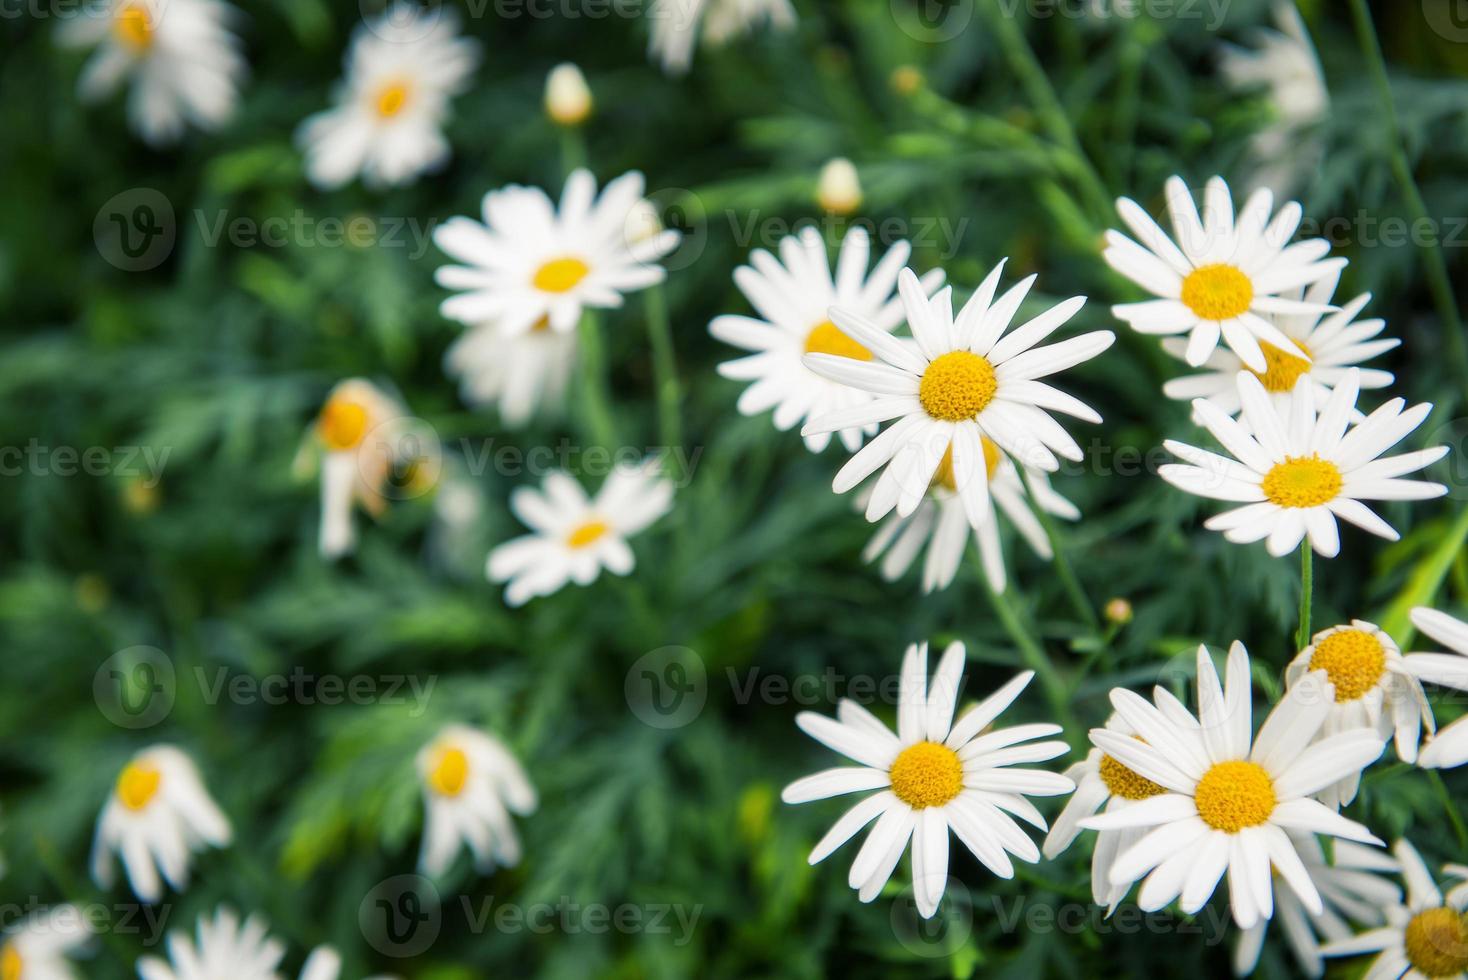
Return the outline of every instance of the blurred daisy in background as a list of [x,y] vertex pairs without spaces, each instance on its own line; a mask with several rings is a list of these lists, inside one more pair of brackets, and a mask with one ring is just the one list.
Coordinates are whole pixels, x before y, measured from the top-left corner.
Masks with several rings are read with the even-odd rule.
[[542,491],[522,486],[511,493],[510,508],[533,532],[499,545],[488,555],[487,574],[492,582],[508,582],[504,598],[510,606],[519,606],[537,596],[551,595],[570,582],[587,586],[605,569],[616,575],[629,575],[636,562],[627,540],[670,512],[674,485],[660,475],[657,465],[651,461],[638,466],[620,465],[613,470],[593,500],[570,474],[557,470],[546,475]]
[[423,173],[444,165],[452,150],[443,133],[451,98],[467,89],[481,56],[478,41],[459,36],[459,20],[450,8],[439,6],[426,8],[398,2],[356,29],[345,59],[345,75],[335,96],[336,106],[307,118],[298,131],[298,141],[306,155],[306,171],[312,183],[323,188],[340,187],[359,175],[368,186],[395,186],[410,182]]
[[854,214],[864,201],[858,172],[854,164],[847,158],[833,158],[823,165],[818,175],[815,201],[827,213],[840,216],[848,216]]
[[502,743],[481,731],[462,725],[449,725],[417,755],[416,768],[424,786],[425,822],[419,868],[425,874],[436,877],[444,874],[466,844],[480,873],[486,873],[496,866],[512,867],[520,861],[521,847],[510,814],[525,816],[534,812],[538,805],[537,795],[517,760]]
[[[1317,737],[1327,738],[1345,730],[1366,729],[1375,731],[1384,743],[1394,739],[1396,753],[1403,762],[1416,763],[1422,729],[1434,730],[1433,715],[1419,681],[1411,673],[1393,639],[1373,624],[1355,619],[1348,625],[1335,626],[1315,634],[1311,642],[1285,669],[1285,681],[1290,687],[1313,671],[1324,670],[1334,689],[1334,700]],[[1350,773],[1339,783],[1318,793],[1317,798],[1336,809],[1353,801],[1359,786],[1359,773]]]
[[1345,258],[1326,258],[1330,242],[1319,238],[1289,244],[1304,215],[1299,203],[1289,202],[1271,219],[1273,196],[1266,188],[1251,193],[1236,219],[1228,186],[1221,177],[1211,178],[1206,185],[1204,215],[1200,218],[1191,192],[1178,176],[1166,181],[1166,196],[1176,242],[1136,202],[1124,197],[1117,201],[1118,212],[1138,241],[1110,229],[1103,257],[1117,271],[1160,298],[1113,306],[1112,312],[1142,334],[1188,334],[1183,358],[1192,366],[1202,366],[1222,339],[1249,369],[1263,374],[1269,367],[1261,344],[1267,342],[1285,354],[1306,359],[1307,355],[1269,318],[1270,314],[1325,314],[1333,309],[1325,304],[1290,298],[1289,294],[1344,267]]
[[536,414],[554,412],[563,406],[568,386],[576,365],[577,339],[576,334],[556,332],[541,323],[525,333],[507,333],[496,323],[485,323],[470,328],[450,346],[445,356],[445,369],[449,375],[458,379],[461,396],[466,403],[477,407],[496,406],[503,424],[515,428],[523,427]]
[[[1426,636],[1447,647],[1450,653],[1409,653],[1404,659],[1407,669],[1420,681],[1468,692],[1468,624],[1441,612],[1425,607],[1418,607],[1411,611],[1411,622]],[[1426,768],[1453,768],[1468,762],[1468,715],[1454,721],[1441,730],[1423,748],[1417,761]]]
[[72,905],[62,905],[29,915],[6,928],[0,939],[0,976],[7,980],[74,980],[78,975],[68,960],[89,938],[90,929],[80,909]]
[[547,116],[558,125],[571,127],[581,125],[591,116],[594,106],[592,94],[582,71],[573,63],[565,62],[556,66],[548,73],[543,101]]
[[541,327],[564,333],[574,331],[584,309],[619,308],[625,295],[663,281],[667,272],[656,262],[679,245],[680,233],[667,228],[645,235],[644,180],[640,172],[627,173],[609,183],[598,198],[595,179],[587,169],[577,169],[567,179],[558,210],[542,189],[515,185],[487,193],[483,201],[483,223],[462,216],[451,218],[434,229],[434,243],[449,256],[465,264],[440,266],[435,279],[444,288],[464,291],[442,302],[440,309],[443,316],[475,326],[494,321],[506,335],[516,336]]
[[1316,741],[1334,694],[1324,671],[1316,671],[1294,684],[1272,710],[1254,738],[1249,659],[1242,643],[1234,642],[1227,657],[1227,684],[1222,686],[1205,646],[1197,653],[1198,725],[1137,698],[1113,701],[1136,730],[1136,737],[1105,729],[1092,729],[1092,744],[1138,774],[1168,791],[1080,822],[1083,828],[1098,830],[1147,829],[1146,835],[1115,857],[1108,882],[1118,886],[1144,879],[1137,902],[1145,911],[1156,911],[1178,899],[1185,915],[1201,910],[1226,872],[1232,916],[1240,929],[1248,929],[1273,915],[1276,878],[1292,890],[1306,912],[1323,914],[1325,905],[1289,832],[1338,837],[1365,843],[1381,843],[1367,829],[1314,799],[1313,795],[1378,759],[1383,747],[1374,730],[1347,731]]
[[[922,574],[922,590],[927,593],[947,588],[955,579],[971,530],[977,541],[986,579],[993,590],[1001,593],[1008,586],[998,522],[992,518],[973,530],[965,516],[963,504],[955,492],[951,451],[941,460],[929,493],[910,516],[889,515],[863,552],[863,560],[869,563],[881,558],[880,572],[887,581],[894,581],[903,575],[926,545],[927,551]],[[1030,508],[1026,483],[1014,465],[988,437],[981,437],[992,503],[1008,518],[1037,555],[1048,561],[1054,556],[1045,530]],[[1080,518],[1080,510],[1051,488],[1047,474],[1032,468],[1028,475],[1040,506],[1048,513],[1071,521]],[[859,505],[866,508],[868,494],[863,494]]]
[[99,887],[110,888],[114,879],[113,853],[120,856],[134,894],[152,904],[162,899],[164,880],[176,891],[183,891],[188,883],[192,854],[207,847],[224,847],[232,841],[231,824],[207,792],[195,763],[182,751],[171,745],[156,745],[137,754],[121,772],[98,821],[91,856],[91,871]]
[[821,414],[806,424],[801,433],[810,435],[897,420],[850,459],[836,475],[832,489],[842,494],[885,466],[872,490],[865,516],[874,523],[894,509],[903,517],[911,515],[927,493],[941,461],[951,453],[953,486],[970,524],[977,529],[993,518],[982,438],[987,437],[1020,465],[1051,471],[1060,469],[1057,455],[1078,462],[1085,457],[1077,442],[1048,414],[1052,410],[1097,423],[1101,416],[1077,399],[1039,380],[1097,356],[1116,339],[1110,331],[1094,331],[1043,347],[1036,347],[1084,306],[1085,297],[1070,298],[1004,334],[1037,276],[1026,278],[996,300],[995,295],[1004,264],[1000,262],[954,319],[951,286],[929,298],[913,272],[905,268],[898,277],[900,297],[915,343],[895,338],[862,313],[834,305],[829,313],[835,327],[876,356],[866,361],[824,352],[807,353],[803,361],[813,372],[874,397],[854,406]]
[[662,0],[648,6],[646,16],[650,23],[650,53],[669,74],[684,74],[691,65],[695,47],[701,32],[703,41],[711,47],[721,46],[763,24],[784,31],[795,24],[795,10],[788,0]]
[[1351,937],[1333,941],[1321,947],[1321,955],[1331,957],[1378,953],[1365,975],[1372,980],[1398,980],[1404,976],[1414,980],[1468,977],[1468,866],[1444,865],[1444,876],[1457,880],[1445,897],[1416,849],[1407,840],[1399,840],[1393,847],[1407,889],[1407,902],[1385,906],[1386,924]]
[[[1323,408],[1331,391],[1350,369],[1400,345],[1397,338],[1375,339],[1385,326],[1384,319],[1353,321],[1370,299],[1370,294],[1361,294],[1334,313],[1323,316],[1317,313],[1272,315],[1268,317],[1307,357],[1294,356],[1264,341],[1260,345],[1268,365],[1265,371],[1253,372],[1282,411],[1286,409],[1296,382],[1302,377],[1310,377],[1318,411]],[[1175,400],[1207,399],[1228,415],[1237,416],[1240,410],[1236,375],[1250,369],[1231,351],[1220,346],[1202,363],[1205,372],[1165,382],[1163,392]],[[1301,295],[1306,303],[1324,305],[1330,303],[1340,275],[1337,269],[1311,285]],[[1387,388],[1395,378],[1386,370],[1360,368],[1359,387],[1364,390]],[[1165,337],[1161,345],[1169,354],[1184,360],[1187,340]]]
[[[256,914],[241,922],[234,910],[220,906],[211,917],[198,918],[194,937],[177,930],[168,933],[168,960],[147,955],[136,963],[141,980],[220,980],[227,977],[231,980],[280,980],[279,965],[286,953],[284,942],[269,936],[267,924]],[[339,955],[328,947],[320,947],[311,955],[299,976],[299,980],[337,980],[341,963]]]
[[[805,365],[804,354],[819,353],[870,363],[876,355],[832,323],[830,310],[836,306],[866,320],[887,335],[903,321],[902,301],[894,294],[898,275],[912,253],[910,243],[899,239],[868,272],[871,241],[865,229],[853,226],[845,234],[836,260],[834,278],[823,238],[814,227],[806,227],[799,235],[786,236],[779,244],[779,259],[763,248],[750,253],[749,264],[735,269],[734,280],[759,317],[727,314],[714,318],[708,327],[714,338],[753,353],[718,365],[723,377],[750,383],[737,402],[740,413],[751,417],[774,408],[773,424],[782,432],[812,418],[871,404],[871,393],[827,378]],[[842,428],[838,435],[849,452],[857,451],[864,436],[876,433],[876,422]],[[934,269],[920,279],[922,293],[929,296],[943,283],[944,271]],[[805,435],[806,448],[818,453],[828,445],[832,434],[828,431]]]
[[1029,724],[990,731],[990,726],[1029,683],[1033,672],[1024,672],[953,721],[965,658],[965,646],[955,641],[945,651],[930,683],[926,643],[908,647],[902,665],[896,734],[855,701],[841,700],[836,719],[806,711],[796,716],[797,725],[811,737],[860,765],[830,769],[795,781],[782,791],[783,802],[797,804],[860,792],[876,791],[848,810],[813,848],[808,862],[816,864],[875,820],[853,863],[847,880],[862,902],[871,902],[886,884],[911,841],[913,888],[919,913],[927,919],[935,915],[949,876],[949,830],[996,876],[1013,878],[1011,854],[1023,861],[1037,863],[1041,852],[1010,814],[1044,831],[1047,823],[1026,796],[1057,796],[1075,788],[1069,779],[1053,772],[1013,767],[1048,761],[1068,751],[1064,741],[1033,741],[1062,733],[1059,724]]
[[1317,418],[1313,382],[1306,376],[1298,380],[1287,412],[1278,411],[1259,379],[1248,372],[1236,376],[1245,426],[1205,400],[1194,401],[1194,412],[1233,459],[1169,439],[1163,445],[1186,463],[1162,465],[1158,475],[1173,485],[1198,496],[1244,504],[1208,519],[1204,526],[1239,544],[1265,540],[1269,553],[1277,557],[1289,553],[1308,536],[1312,548],[1326,558],[1339,553],[1338,518],[1392,541],[1399,537],[1395,530],[1366,506],[1362,500],[1421,500],[1442,496],[1448,489],[1439,483],[1399,478],[1441,459],[1449,450],[1445,445],[1379,459],[1380,454],[1407,436],[1425,420],[1433,407],[1425,402],[1404,410],[1404,400],[1393,399],[1354,425],[1350,424],[1359,388],[1358,369],[1353,368],[1338,383]]
[[126,108],[131,126],[149,144],[160,145],[177,141],[188,124],[204,130],[217,129],[234,114],[240,85],[248,69],[240,40],[230,27],[239,17],[238,9],[220,0],[105,0],[98,8],[88,7],[81,15],[65,21],[57,32],[59,43],[71,47],[97,47],[78,82],[81,98],[93,102],[111,95],[122,83],[131,82]]

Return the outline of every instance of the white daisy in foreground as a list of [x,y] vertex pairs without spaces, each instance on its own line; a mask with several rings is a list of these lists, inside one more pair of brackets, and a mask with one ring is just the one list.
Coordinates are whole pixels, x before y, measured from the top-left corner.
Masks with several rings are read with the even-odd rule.
[[[1411,611],[1411,622],[1428,637],[1446,646],[1452,653],[1410,653],[1404,658],[1407,669],[1420,681],[1468,692],[1468,624],[1427,607],[1418,607]],[[1441,730],[1423,748],[1417,760],[1424,768],[1452,768],[1468,763],[1468,715],[1454,721]]]
[[926,643],[909,647],[903,660],[895,735],[868,710],[843,698],[835,719],[807,711],[797,715],[797,725],[815,739],[861,765],[827,770],[792,782],[781,794],[785,803],[796,804],[864,791],[878,791],[850,808],[812,850],[808,861],[815,865],[875,819],[847,878],[863,902],[871,902],[889,879],[911,840],[913,890],[920,915],[933,917],[944,892],[949,872],[949,830],[993,873],[1007,879],[1015,874],[1009,854],[1033,864],[1041,852],[1009,814],[1043,830],[1047,823],[1026,796],[1055,796],[1074,789],[1070,779],[1047,771],[1011,767],[1048,761],[1068,751],[1061,741],[1031,742],[1061,733],[1058,724],[1030,724],[985,732],[1033,678],[1032,672],[1024,672],[953,721],[965,658],[964,644],[955,642],[948,647],[929,683]]
[[521,858],[520,842],[509,814],[530,815],[538,806],[537,796],[518,761],[501,742],[476,729],[461,725],[449,725],[419,753],[415,764],[423,784],[426,814],[419,869],[434,878],[445,873],[465,844],[473,854],[476,869],[485,874],[496,866],[513,867]]
[[424,8],[399,2],[356,29],[345,62],[345,76],[336,95],[336,106],[308,118],[300,127],[297,139],[306,154],[306,171],[313,184],[327,189],[344,185],[360,174],[368,186],[399,186],[445,164],[452,150],[443,133],[451,97],[467,89],[480,57],[477,41],[459,36],[457,14],[445,7]]
[[7,928],[0,940],[0,976],[7,980],[73,980],[77,975],[67,958],[88,940],[90,929],[80,909],[71,905],[63,905],[30,915]]
[[[1444,896],[1417,851],[1404,839],[1393,846],[1407,889],[1407,903],[1387,906],[1385,926],[1323,945],[1321,955],[1329,957],[1379,953],[1365,975],[1372,980],[1437,980],[1468,977],[1468,881],[1461,881]],[[1468,875],[1468,868],[1451,864],[1443,869],[1447,875],[1461,879]]]
[[[142,957],[136,965],[141,980],[243,980],[280,980],[279,965],[286,953],[285,944],[269,935],[265,921],[255,914],[242,922],[233,910],[220,906],[211,917],[201,917],[197,922],[194,937],[176,930],[168,935],[168,960],[153,956]],[[311,955],[300,974],[300,980],[335,980],[340,970],[340,956],[328,947],[321,947]]]
[[1243,930],[1273,916],[1275,874],[1293,890],[1306,912],[1323,913],[1324,903],[1288,831],[1381,844],[1366,828],[1320,803],[1312,796],[1378,759],[1383,745],[1373,729],[1345,732],[1315,741],[1329,714],[1334,692],[1323,670],[1314,672],[1291,687],[1265,720],[1256,739],[1253,734],[1249,658],[1242,644],[1234,642],[1227,657],[1227,686],[1222,686],[1205,647],[1197,651],[1198,726],[1135,696],[1113,696],[1113,705],[1138,734],[1134,737],[1105,729],[1091,730],[1092,743],[1136,773],[1168,791],[1080,822],[1088,830],[1152,829],[1115,858],[1108,881],[1119,886],[1145,878],[1137,902],[1145,911],[1155,911],[1180,898],[1182,911],[1189,916],[1203,907],[1227,871],[1232,917]]
[[805,363],[818,374],[876,396],[874,400],[812,419],[801,431],[807,435],[897,420],[848,461],[837,474],[832,489],[842,494],[885,465],[871,495],[866,517],[875,522],[895,507],[899,515],[909,516],[923,499],[945,454],[951,451],[954,486],[971,526],[980,527],[992,516],[982,438],[986,436],[1020,465],[1051,471],[1059,470],[1058,455],[1077,462],[1085,457],[1077,442],[1047,413],[1053,409],[1095,423],[1101,417],[1077,399],[1039,380],[1093,358],[1114,343],[1111,331],[1094,331],[1043,347],[1035,347],[1079,311],[1086,298],[1075,296],[1005,333],[1036,277],[1032,275],[995,300],[995,294],[1004,265],[1001,261],[954,318],[949,287],[928,299],[916,276],[907,268],[898,276],[899,292],[916,344],[896,339],[864,315],[836,306],[829,313],[835,326],[878,357],[870,362],[824,353],[806,354]]
[[[926,545],[927,551],[922,574],[922,590],[927,593],[947,588],[955,579],[971,529],[955,489],[950,451],[940,463],[930,491],[910,517],[890,515],[863,551],[863,560],[869,563],[881,557],[880,573],[891,582],[903,575]],[[1054,556],[1044,528],[1030,508],[1027,488],[1016,467],[989,438],[981,438],[991,498],[1038,556],[1048,561]],[[972,532],[977,541],[986,579],[995,592],[1004,592],[1007,581],[998,522],[990,518]],[[1071,521],[1081,515],[1075,506],[1051,488],[1047,475],[1033,467],[1029,473],[1039,506],[1048,513]],[[865,509],[865,495],[860,502]]]
[[537,596],[551,595],[570,582],[585,586],[595,580],[603,568],[616,575],[628,575],[636,564],[627,539],[648,527],[672,508],[673,484],[661,476],[654,462],[637,466],[619,465],[606,479],[594,500],[589,498],[578,482],[563,470],[547,474],[541,491],[523,487],[513,491],[509,507],[533,532],[496,547],[488,556],[487,575],[492,582],[509,582],[504,598],[509,605],[518,606]]
[[[1304,975],[1320,978],[1325,970],[1319,947],[1322,940],[1335,941],[1350,938],[1353,924],[1375,926],[1385,921],[1384,909],[1401,901],[1401,890],[1383,875],[1396,873],[1400,866],[1386,851],[1345,840],[1334,840],[1329,859],[1314,836],[1291,831],[1289,837],[1299,854],[1307,874],[1321,896],[1324,909],[1319,915],[1308,911],[1290,887],[1277,889],[1275,916]],[[1249,975],[1257,965],[1270,920],[1262,920],[1253,927],[1242,931],[1235,948],[1234,967],[1237,976]]]
[[[1419,681],[1413,676],[1394,641],[1374,624],[1354,619],[1349,625],[1335,626],[1316,634],[1285,670],[1286,685],[1293,685],[1313,671],[1324,670],[1334,689],[1334,699],[1319,737],[1328,737],[1343,731],[1366,729],[1375,731],[1383,743],[1393,739],[1398,757],[1407,764],[1416,762],[1422,728],[1434,731],[1433,716]],[[1354,801],[1359,783],[1359,773],[1351,773],[1340,783],[1316,794],[1325,804],[1338,808]]]
[[459,380],[461,398],[474,406],[495,405],[502,421],[510,427],[523,427],[537,412],[553,413],[562,406],[576,365],[577,339],[575,333],[560,333],[539,325],[527,333],[506,334],[496,322],[470,328],[450,346],[445,356],[445,371]]
[[650,23],[650,52],[669,74],[683,74],[690,67],[701,28],[704,42],[712,47],[718,47],[766,22],[771,28],[788,29],[795,24],[795,11],[788,0],[666,0],[649,6],[646,15]]
[[1233,457],[1227,457],[1172,440],[1164,442],[1167,449],[1186,463],[1160,466],[1159,476],[1191,494],[1245,505],[1208,518],[1204,527],[1222,532],[1231,542],[1246,543],[1267,539],[1268,552],[1277,557],[1291,552],[1307,535],[1316,553],[1333,558],[1339,551],[1338,517],[1386,539],[1396,540],[1399,534],[1361,501],[1366,500],[1424,500],[1444,495],[1448,488],[1437,483],[1399,478],[1441,459],[1449,449],[1441,446],[1378,459],[1380,454],[1407,436],[1425,420],[1433,407],[1425,402],[1404,410],[1405,401],[1394,398],[1354,425],[1350,422],[1359,388],[1358,370],[1353,368],[1340,380],[1317,418],[1312,381],[1304,376],[1296,384],[1287,413],[1276,409],[1258,378],[1246,372],[1236,376],[1245,426],[1205,400],[1194,401],[1194,414]]
[[1160,299],[1114,306],[1112,312],[1142,334],[1189,334],[1184,359],[1193,366],[1201,366],[1222,339],[1252,371],[1265,372],[1269,365],[1260,344],[1265,341],[1290,356],[1306,356],[1266,315],[1329,313],[1330,306],[1286,297],[1290,292],[1315,281],[1344,266],[1346,259],[1326,259],[1330,242],[1320,238],[1288,244],[1304,216],[1299,204],[1290,201],[1271,219],[1272,193],[1263,188],[1249,196],[1236,220],[1228,185],[1219,177],[1211,178],[1205,190],[1205,215],[1200,219],[1191,193],[1179,177],[1171,177],[1165,184],[1176,244],[1136,202],[1124,197],[1117,201],[1119,214],[1141,244],[1114,230],[1107,232],[1104,258],[1115,269]]
[[433,230],[436,246],[463,265],[441,266],[435,280],[445,288],[465,291],[442,302],[442,315],[473,325],[495,321],[507,335],[523,334],[542,324],[560,332],[574,331],[584,308],[619,308],[624,295],[664,281],[666,272],[656,261],[676,248],[681,236],[672,229],[645,235],[644,178],[635,171],[615,179],[597,196],[595,177],[583,168],[568,176],[558,210],[543,190],[515,185],[487,193],[483,201],[483,224],[466,217],[453,217]]
[[207,792],[194,761],[176,747],[158,744],[137,754],[122,771],[98,821],[91,856],[91,872],[99,887],[110,888],[114,879],[113,852],[120,856],[133,892],[143,900],[154,904],[163,897],[163,881],[179,892],[187,887],[193,852],[209,847],[224,847],[232,841],[231,824]]
[[[823,237],[814,227],[809,227],[780,241],[778,258],[762,248],[750,253],[750,264],[734,270],[734,281],[760,316],[718,315],[708,324],[711,335],[724,342],[754,353],[718,365],[721,376],[751,383],[738,400],[740,414],[752,416],[774,408],[774,425],[783,432],[808,419],[869,404],[873,397],[869,392],[828,379],[805,365],[803,355],[814,352],[871,363],[875,354],[837,327],[830,318],[833,306],[855,314],[889,335],[903,320],[902,302],[894,295],[899,273],[912,251],[908,241],[896,241],[868,272],[871,247],[868,232],[853,226],[843,238],[833,277]],[[877,424],[841,428],[840,439],[850,453],[859,449],[864,435],[875,434]],[[922,291],[929,295],[943,283],[943,270],[931,270],[921,278]],[[823,450],[831,440],[829,431],[805,435],[806,446],[815,453]]]
[[188,124],[204,130],[216,129],[230,119],[237,103],[238,89],[247,69],[239,38],[229,29],[239,11],[220,0],[105,0],[100,8],[89,7],[63,24],[57,35],[62,45],[78,47],[97,47],[78,84],[82,99],[92,101],[107,97],[126,81],[131,80],[127,109],[131,126],[151,145],[175,142]]
[[[1266,342],[1261,343],[1268,369],[1255,373],[1278,408],[1285,410],[1298,379],[1307,376],[1311,379],[1317,410],[1322,410],[1331,391],[1350,369],[1401,344],[1399,338],[1374,339],[1385,327],[1383,319],[1354,320],[1370,299],[1370,294],[1361,294],[1335,312],[1323,317],[1317,313],[1272,315],[1270,319],[1307,357],[1291,355]],[[1218,347],[1203,363],[1206,372],[1166,381],[1163,393],[1176,400],[1207,399],[1227,414],[1237,416],[1241,408],[1236,381],[1237,373],[1249,370],[1232,351]],[[1306,302],[1329,304],[1340,274],[1336,270],[1309,286],[1302,296]],[[1385,370],[1360,368],[1359,384],[1362,389],[1381,389],[1393,384],[1394,376]],[[1183,360],[1187,342],[1179,338],[1163,338],[1163,349]]]

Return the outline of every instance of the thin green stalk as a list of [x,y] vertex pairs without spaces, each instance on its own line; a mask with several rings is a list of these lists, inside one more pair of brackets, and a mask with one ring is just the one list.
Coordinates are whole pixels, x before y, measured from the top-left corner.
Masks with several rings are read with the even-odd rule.
[[579,326],[580,342],[580,405],[586,433],[592,444],[598,445],[613,451],[618,447],[608,391],[607,368],[599,319],[591,310],[585,310]]
[[1033,506],[1032,510],[1036,515],[1050,543],[1053,554],[1053,565],[1071,603],[1086,625],[1094,632],[1100,629],[1100,621],[1095,609],[1074,572],[1061,540],[1053,517],[1044,509],[1036,492],[1035,479],[1026,468],[1020,467]]
[[1311,633],[1311,618],[1313,598],[1313,551],[1307,538],[1301,542],[1301,590],[1299,608],[1299,623],[1296,635],[1296,653],[1309,645]]
[[[1414,177],[1404,146],[1405,140],[1400,124],[1381,46],[1365,0],[1351,0],[1352,13],[1359,44],[1375,87],[1389,132],[1390,166],[1403,194],[1414,224],[1426,225],[1431,219]],[[1468,345],[1465,341],[1462,322],[1441,245],[1428,244],[1423,249],[1424,270],[1435,305],[1446,329],[1446,344],[1461,378],[1468,380]]]
[[1071,707],[1066,684],[1036,637],[1030,633],[1005,595],[994,590],[979,564],[979,575],[996,616],[1025,662],[1038,677],[1056,722],[1063,727],[1065,738],[1073,744],[1083,741],[1083,733]]
[[561,155],[563,175],[567,177],[577,169],[586,166],[587,152],[584,136],[579,126],[561,126]]
[[681,390],[668,314],[666,296],[660,283],[646,290],[644,294],[648,335],[652,351],[654,376],[659,418],[659,435],[662,448],[667,452],[682,445],[680,406]]
[[1458,845],[1460,851],[1468,851],[1468,828],[1453,799],[1439,771],[1435,769],[1428,769],[1427,773],[1438,795],[1456,834]]

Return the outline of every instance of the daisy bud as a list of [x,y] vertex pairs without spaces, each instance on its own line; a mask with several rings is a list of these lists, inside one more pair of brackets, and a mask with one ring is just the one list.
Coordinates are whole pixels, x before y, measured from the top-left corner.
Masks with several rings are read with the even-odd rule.
[[900,95],[909,96],[917,92],[923,85],[924,79],[919,69],[911,65],[902,65],[893,70],[889,78],[889,82],[893,90]]
[[1104,614],[1107,621],[1117,625],[1123,625],[1130,622],[1133,617],[1133,607],[1129,601],[1120,597],[1116,597],[1109,600],[1104,606]]
[[851,161],[845,158],[834,158],[826,163],[821,170],[818,181],[816,199],[822,209],[835,215],[848,215],[853,213],[862,205],[862,193],[857,171]]
[[545,110],[553,121],[562,126],[578,126],[590,117],[593,107],[592,95],[582,72],[575,64],[567,62],[556,66],[548,75],[545,93]]

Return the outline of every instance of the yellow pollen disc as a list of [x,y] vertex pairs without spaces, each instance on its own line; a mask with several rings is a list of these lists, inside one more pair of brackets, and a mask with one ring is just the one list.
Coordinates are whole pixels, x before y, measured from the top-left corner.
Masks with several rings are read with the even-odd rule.
[[398,81],[387,84],[380,89],[375,100],[376,111],[380,117],[386,119],[393,118],[401,112],[408,102],[410,90],[406,82]]
[[120,9],[113,22],[113,31],[116,38],[125,46],[136,52],[146,51],[152,45],[154,38],[154,28],[152,20],[146,8],[139,3],[130,3]]
[[892,789],[896,796],[915,809],[944,805],[958,795],[962,788],[962,764],[954,751],[938,743],[923,741],[912,745],[902,751],[893,762],[889,773]]
[[985,358],[968,351],[954,351],[939,356],[929,364],[920,382],[919,399],[926,412],[935,419],[954,422],[975,418],[990,402],[997,392],[998,384],[993,367]]
[[609,526],[601,520],[592,520],[575,529],[567,538],[567,545],[574,549],[586,547],[597,541],[609,531]]
[[1335,498],[1342,488],[1343,480],[1339,468],[1333,463],[1315,456],[1305,457],[1291,457],[1273,466],[1263,479],[1261,489],[1268,500],[1283,508],[1308,508],[1322,505]]
[[24,963],[21,956],[12,943],[7,943],[0,952],[0,980],[22,980]]
[[1409,921],[1404,931],[1404,942],[1407,958],[1416,971],[1429,978],[1456,976],[1468,969],[1468,924],[1461,913],[1451,907],[1437,907],[1420,912]]
[[145,763],[131,763],[125,767],[118,780],[116,787],[116,794],[120,802],[129,810],[138,811],[146,807],[160,789],[161,775],[157,769]]
[[851,338],[837,327],[829,319],[814,327],[807,336],[805,346],[805,353],[823,353],[866,361],[870,361],[874,358],[871,351]]
[[1231,833],[1265,823],[1274,811],[1277,802],[1272,780],[1263,768],[1256,763],[1245,761],[1229,761],[1213,765],[1199,781],[1194,794],[1199,817],[1212,828]]
[[1167,792],[1166,788],[1141,775],[1109,755],[1103,754],[1099,763],[1099,773],[1103,782],[1114,796],[1133,801],[1150,798]]
[[439,751],[434,765],[428,776],[428,783],[431,789],[440,795],[448,797],[458,796],[464,790],[469,774],[469,768],[467,756],[463,750],[455,747],[448,747]]
[[581,259],[573,257],[565,257],[551,260],[543,264],[534,275],[533,284],[535,288],[544,292],[563,293],[572,289],[589,273],[590,267]]
[[[942,486],[951,491],[956,491],[956,483],[953,466],[952,444],[943,453],[930,485],[934,487]],[[992,480],[1003,457],[997,445],[986,436],[981,436],[987,476]]]
[[1211,264],[1196,268],[1184,279],[1181,289],[1181,300],[1200,319],[1215,321],[1230,320],[1248,311],[1255,295],[1251,279],[1236,267],[1228,264]]
[[[1276,393],[1286,393],[1292,391],[1299,377],[1308,373],[1311,367],[1311,360],[1287,353],[1267,343],[1261,342],[1260,346],[1266,360],[1266,370],[1262,373],[1245,368],[1257,377],[1268,391]],[[1308,350],[1297,341],[1297,345],[1308,354]]]
[[1373,635],[1362,630],[1350,629],[1333,633],[1317,643],[1309,663],[1310,670],[1324,669],[1334,687],[1336,702],[1342,703],[1358,699],[1375,687],[1385,671],[1386,653],[1380,641]]
[[342,398],[331,398],[323,409],[318,424],[318,430],[322,439],[331,450],[338,451],[352,449],[359,445],[367,433],[368,413],[364,406],[353,400]]

